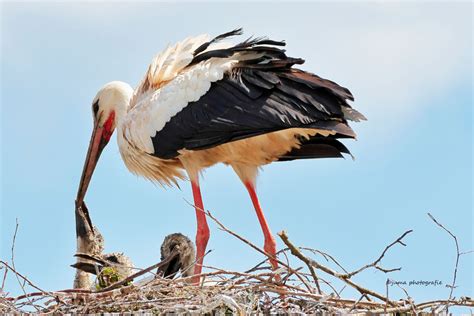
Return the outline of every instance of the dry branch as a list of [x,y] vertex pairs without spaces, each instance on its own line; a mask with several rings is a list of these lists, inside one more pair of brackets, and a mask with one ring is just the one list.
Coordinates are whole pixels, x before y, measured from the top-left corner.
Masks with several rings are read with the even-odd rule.
[[[313,278],[314,282],[316,285],[318,290],[318,294],[322,294],[321,288],[320,287],[319,280],[313,267],[309,259],[302,254],[299,250],[294,247],[290,247],[284,240],[285,243],[289,248],[292,254],[299,258],[299,259],[305,263]],[[280,236],[280,238],[285,239],[288,241],[288,239],[285,232],[283,231],[278,233],[278,236]]]
[[454,239],[456,250],[456,258],[454,271],[453,275],[453,279],[452,283],[450,287],[450,292],[448,300],[449,301],[452,297],[453,292],[456,285],[457,271],[458,269],[459,259],[461,255],[459,246],[457,238],[454,234],[440,223],[429,213],[427,213],[428,215],[434,223],[440,227],[445,231]]
[[301,253],[298,248],[291,243],[288,238],[287,234],[283,231],[278,234],[287,247],[289,247],[292,253],[299,258],[306,258],[303,261],[308,263],[318,269],[339,279],[354,288],[362,294],[370,295],[383,301],[388,304],[393,305],[395,304],[382,295],[371,290],[365,288],[357,284],[352,281],[345,275],[340,274],[329,268],[324,266],[313,260],[305,257]]
[[[459,263],[460,257],[463,255],[467,254],[472,253],[472,250],[470,251],[461,252],[460,249],[457,237],[449,230],[443,225],[435,219],[433,215],[429,213],[427,213],[427,214],[433,222],[449,234],[453,239],[455,243],[456,253],[456,257],[453,275],[453,280],[451,285],[450,286],[450,291],[449,296],[447,301],[449,302],[452,300],[453,296],[453,292],[456,286],[456,282]],[[449,303],[445,305],[446,312],[448,312],[449,308]]]
[[161,267],[170,262],[178,256],[178,252],[179,251],[176,250],[172,251],[169,257],[162,261],[139,271],[125,278],[124,279],[112,284],[111,285],[100,290],[97,292],[106,292],[115,289],[132,281],[140,276],[141,276],[158,268]]
[[385,269],[381,267],[378,265],[389,249],[396,244],[401,244],[402,246],[406,246],[406,244],[402,242],[403,238],[408,234],[413,232],[413,230],[409,230],[405,232],[393,242],[387,246],[385,248],[379,257],[373,262],[364,266],[359,269],[347,274],[342,276],[343,278],[347,278],[348,279],[361,272],[367,269],[372,267],[385,273],[387,273],[401,270],[401,268]]

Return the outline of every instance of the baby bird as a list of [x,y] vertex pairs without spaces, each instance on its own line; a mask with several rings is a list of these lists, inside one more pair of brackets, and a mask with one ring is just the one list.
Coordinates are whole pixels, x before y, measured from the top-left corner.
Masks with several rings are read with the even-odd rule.
[[[80,207],[76,206],[75,212],[76,224],[76,236],[77,246],[76,253],[86,254],[94,256],[100,256],[104,250],[104,239],[97,227],[91,225],[90,219],[88,215],[88,211],[84,202]],[[89,273],[77,268],[73,284],[73,288],[78,289],[90,289],[92,286],[92,282]],[[82,260],[79,256],[76,263],[73,267],[82,263]],[[91,227],[93,227],[93,232],[91,228]]]
[[130,258],[122,253],[116,252],[96,256],[85,254],[77,254],[75,256],[88,261],[81,261],[73,265],[72,266],[80,270],[97,276],[95,284],[95,289],[98,290],[105,288],[131,275],[134,265]]
[[174,233],[165,237],[161,247],[161,259],[162,261],[169,257],[176,249],[178,252],[178,256],[173,259],[166,265],[159,268],[157,273],[166,278],[172,278],[176,276],[179,271],[183,277],[193,276],[195,261],[196,260],[194,244],[188,237],[180,233]]
[[[76,216],[76,228],[77,248],[76,252],[77,262],[71,266],[77,269],[73,285],[74,289],[101,289],[127,277],[132,274],[133,264],[129,257],[117,252],[104,254],[104,239],[98,228],[92,224],[84,201],[80,207],[76,206],[75,214]],[[91,281],[90,274],[95,274],[97,279],[95,284]],[[89,227],[93,227],[93,230]]]

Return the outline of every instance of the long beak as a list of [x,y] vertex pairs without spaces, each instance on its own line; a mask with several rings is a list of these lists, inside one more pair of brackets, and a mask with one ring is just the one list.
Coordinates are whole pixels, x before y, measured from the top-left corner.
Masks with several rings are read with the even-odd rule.
[[104,138],[104,127],[99,127],[96,120],[94,127],[91,138],[80,182],[76,199],[76,212],[80,209],[84,214],[88,223],[90,226],[91,231],[93,231],[93,227],[86,207],[84,203],[84,198],[92,176],[98,160],[104,148],[108,142],[108,139]]

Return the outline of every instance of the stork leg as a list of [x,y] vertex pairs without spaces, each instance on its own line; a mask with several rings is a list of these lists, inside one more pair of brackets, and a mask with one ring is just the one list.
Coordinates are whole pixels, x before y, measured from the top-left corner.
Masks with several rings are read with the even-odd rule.
[[[234,170],[244,184],[248,191],[255,209],[261,227],[264,235],[264,251],[272,257],[270,260],[271,265],[274,270],[278,269],[278,264],[276,258],[276,243],[274,238],[271,232],[268,224],[266,220],[258,199],[255,188],[256,179],[258,171],[258,167],[249,165],[239,164],[231,164]],[[279,279],[278,275],[276,279]]]
[[276,242],[271,232],[260,205],[255,189],[255,183],[246,181],[244,183],[248,191],[255,209],[261,227],[264,235],[264,249],[266,253],[270,255],[274,259],[270,259],[271,265],[274,271],[278,268],[278,264],[276,260]]
[[[197,261],[194,270],[194,274],[197,275],[201,274],[202,270],[203,259],[209,238],[210,234],[209,228],[207,222],[201,195],[198,176],[191,178],[192,189],[196,214],[197,223],[196,246],[197,249],[196,253],[196,257]],[[199,283],[199,276],[194,279],[194,283]]]

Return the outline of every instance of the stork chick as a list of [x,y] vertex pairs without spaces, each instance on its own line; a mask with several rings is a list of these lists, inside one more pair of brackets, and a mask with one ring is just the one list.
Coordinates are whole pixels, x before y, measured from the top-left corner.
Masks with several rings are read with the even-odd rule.
[[76,254],[77,257],[87,260],[87,262],[81,261],[71,266],[89,274],[93,274],[97,276],[94,288],[100,290],[126,278],[132,274],[132,270],[134,266],[133,263],[129,257],[120,252],[112,252],[114,253],[109,253],[98,256],[92,256],[85,254]]
[[[100,256],[104,250],[104,239],[97,227],[93,226],[88,215],[88,211],[84,202],[80,207],[76,207],[75,211],[76,221],[76,232],[77,246],[76,253],[87,254],[93,256]],[[80,269],[76,269],[76,272],[73,284],[73,288],[78,289],[90,289],[92,285],[90,274]],[[82,259],[78,257],[76,265],[80,265],[82,263]]]
[[88,215],[88,209],[83,201],[82,205],[75,210],[76,218],[77,252],[75,256],[78,258],[76,263],[70,266],[76,268],[76,274],[74,279],[73,288],[78,289],[93,289],[94,285],[90,278],[90,274],[98,275],[95,287],[97,289],[103,288],[107,286],[131,275],[133,266],[131,259],[122,253],[116,252],[103,254],[104,248],[104,239],[98,228],[95,226],[91,229],[92,222]]
[[158,269],[158,273],[161,273],[166,278],[173,278],[179,271],[183,277],[187,277],[193,275],[195,260],[195,251],[193,242],[186,236],[180,233],[174,233],[166,236],[161,246],[161,259],[162,261],[168,258],[175,250],[179,254],[166,265]]

